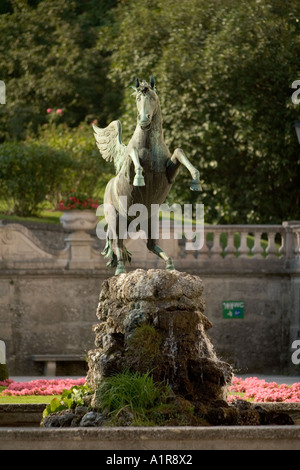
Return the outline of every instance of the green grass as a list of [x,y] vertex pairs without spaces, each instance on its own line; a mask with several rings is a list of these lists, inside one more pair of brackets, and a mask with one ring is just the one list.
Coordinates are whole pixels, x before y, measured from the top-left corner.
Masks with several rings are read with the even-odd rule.
[[52,205],[47,201],[40,205],[39,211],[37,216],[23,217],[9,213],[12,211],[13,204],[11,200],[9,204],[8,202],[0,198],[0,219],[8,220],[18,222],[24,222],[22,221],[29,222],[41,223],[60,224],[60,218],[63,212],[54,209]]
[[59,211],[45,210],[41,211],[39,216],[23,217],[15,215],[7,215],[3,213],[0,212],[0,219],[15,221],[16,223],[21,222],[33,222],[37,223],[60,224],[60,220],[59,220],[63,213]]
[[101,398],[101,405],[103,409],[107,409],[110,413],[117,413],[126,406],[133,412],[138,411],[136,412],[142,413],[147,409],[162,401],[164,401],[170,392],[169,387],[163,384],[157,384],[153,382],[153,378],[147,374],[131,373],[127,371],[110,377],[102,383],[97,392]]
[[107,420],[104,426],[148,426],[179,425],[188,425],[192,423],[202,424],[205,420],[201,417],[194,414],[194,407],[189,401],[174,395],[168,385],[162,382],[154,382],[152,377],[149,373],[143,374],[124,371],[124,372],[111,376],[104,381],[96,391],[96,400],[99,404],[101,411],[107,413]]
[[44,395],[46,396],[38,395],[29,395],[27,396],[0,396],[0,404],[32,404],[30,403],[39,404],[49,404],[51,400],[56,396],[52,395]]

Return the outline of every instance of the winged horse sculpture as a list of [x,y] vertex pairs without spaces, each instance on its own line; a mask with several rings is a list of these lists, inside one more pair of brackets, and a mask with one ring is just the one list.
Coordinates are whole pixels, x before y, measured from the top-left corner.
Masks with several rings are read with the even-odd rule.
[[[104,197],[104,214],[108,226],[105,249],[102,253],[109,260],[107,267],[116,267],[115,275],[126,272],[125,263],[131,261],[131,254],[124,245],[123,241],[126,237],[125,233],[120,233],[121,226],[120,217],[126,217],[126,227],[122,229],[126,231],[133,218],[124,213],[124,208],[120,202],[126,195],[127,211],[133,204],[143,204],[147,209],[148,222],[150,223],[152,214],[151,209],[153,205],[160,206],[165,200],[174,182],[180,166],[184,165],[190,173],[192,178],[190,186],[191,191],[202,191],[199,176],[199,172],[191,163],[181,149],[177,148],[172,155],[164,141],[162,125],[162,115],[158,95],[156,91],[154,78],[150,77],[150,84],[143,80],[136,79],[135,90],[137,113],[137,124],[133,136],[127,146],[122,143],[122,129],[121,122],[117,120],[113,121],[105,128],[100,128],[93,124],[93,128],[97,146],[104,160],[114,162],[116,174],[107,184]],[[167,270],[175,270],[172,260],[158,245],[152,234],[147,235],[147,248],[165,261]]]

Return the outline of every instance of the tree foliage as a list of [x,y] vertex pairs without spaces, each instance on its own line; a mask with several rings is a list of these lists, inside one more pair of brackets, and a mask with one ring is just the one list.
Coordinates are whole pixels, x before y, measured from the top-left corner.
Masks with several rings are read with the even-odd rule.
[[[114,119],[120,119],[123,127],[123,141],[127,143],[135,128],[136,112],[131,88],[136,75],[147,80],[152,73],[155,77],[162,108],[165,138],[171,151],[180,146],[200,171],[204,192],[198,195],[189,191],[189,173],[182,168],[170,195],[173,202],[204,202],[206,222],[217,223],[281,223],[284,219],[299,219],[300,199],[300,152],[293,125],[300,113],[291,100],[293,81],[299,78],[300,24],[300,5],[298,0],[149,0],[142,2],[131,0],[108,1],[88,0],[5,0],[0,11],[0,77],[7,85],[7,104],[0,107],[0,139],[23,139],[29,132],[39,133],[40,125],[46,122],[46,108],[63,107],[63,121],[70,127],[78,127],[79,123],[97,119],[102,128]],[[100,170],[98,183],[104,184]]]
[[[171,150],[181,146],[201,172],[204,190],[197,200],[204,202],[207,222],[256,223],[280,222],[288,218],[299,218],[300,198],[299,186],[300,168],[299,149],[293,125],[297,117],[297,110],[291,101],[291,84],[298,77],[299,32],[300,7],[296,0],[288,0],[283,7],[280,1],[266,0],[262,1],[212,0],[208,2],[204,0],[157,1],[137,3],[130,1],[120,4],[117,12],[118,28],[115,37],[111,39],[112,57],[110,75],[116,82],[128,84],[132,79],[132,71],[147,78],[151,73],[156,76],[164,118],[165,136]],[[182,170],[172,192],[172,197],[176,202],[191,201],[192,196],[189,192],[189,175]],[[124,123],[132,130],[133,122],[129,117],[129,110],[133,105],[128,93],[125,104]]]
[[109,20],[107,14],[113,3],[112,1],[48,0],[33,1],[25,0],[11,0],[8,11],[0,16],[1,39],[0,44],[0,76],[6,83],[7,105],[0,108],[0,139],[8,138],[23,139],[29,131],[37,131],[39,125],[46,122],[46,109],[55,107],[64,109],[64,121],[71,126],[78,125],[83,119],[90,120],[97,118],[101,122],[106,122],[114,111],[116,103],[112,89],[107,79],[108,65],[107,56],[94,46],[98,39],[98,28]]
[[0,197],[7,201],[7,205],[9,208],[12,200],[13,204],[11,208],[13,213],[22,216],[36,215],[40,204],[44,202],[47,196],[54,197],[59,190],[63,190],[63,184],[66,177],[66,171],[72,167],[73,163],[68,154],[62,150],[54,150],[46,145],[39,145],[35,143],[5,142],[0,147],[0,180],[2,183],[0,187]]
[[104,194],[104,189],[109,180],[114,176],[115,170],[112,162],[107,162],[103,160],[96,145],[91,125],[86,123],[81,123],[78,127],[71,128],[64,124],[55,125],[51,124],[42,126],[37,137],[28,138],[27,142],[42,146],[46,144],[50,148],[56,151],[66,153],[72,162],[63,180],[63,184],[59,186],[56,194],[59,198],[62,193],[67,193],[71,190],[77,192],[88,194],[88,195],[102,198]]

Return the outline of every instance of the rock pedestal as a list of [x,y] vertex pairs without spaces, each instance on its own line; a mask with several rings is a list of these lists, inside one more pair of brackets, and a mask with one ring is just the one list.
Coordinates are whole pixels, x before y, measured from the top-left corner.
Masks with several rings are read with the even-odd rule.
[[97,311],[98,324],[94,326],[96,349],[89,351],[89,369],[87,381],[91,388],[96,389],[102,380],[125,369],[140,373],[150,372],[155,380],[168,382],[174,393],[192,402],[205,403],[226,399],[227,389],[231,382],[233,373],[230,365],[218,359],[207,332],[213,326],[204,314],[203,283],[199,277],[185,273],[155,269],[146,270],[138,269],[137,270],[108,279],[103,283]]
[[[85,406],[78,406],[45,416],[43,423],[44,427],[137,426],[199,426],[279,424],[294,424],[289,414],[269,412],[260,406],[238,399],[234,405],[226,403],[227,391],[233,377],[232,367],[218,358],[207,333],[212,325],[204,314],[203,283],[199,277],[174,271],[139,269],[135,271],[110,278],[103,283],[97,314],[100,323],[94,326],[96,349],[89,351],[89,369],[86,381],[92,390],[83,401]],[[152,374],[154,381],[168,383],[168,394],[161,403],[138,412],[129,406],[123,406],[112,414],[103,405],[103,396],[100,391],[104,380],[117,373],[126,371]],[[138,374],[128,374],[132,377]]]

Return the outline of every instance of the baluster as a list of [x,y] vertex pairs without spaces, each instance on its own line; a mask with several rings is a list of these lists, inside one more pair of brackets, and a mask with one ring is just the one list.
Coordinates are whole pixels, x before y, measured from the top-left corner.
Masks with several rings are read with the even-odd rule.
[[200,250],[197,250],[196,255],[197,258],[202,260],[203,259],[208,259],[210,256],[210,248],[208,245],[207,239],[207,235],[204,230],[203,235],[204,238],[203,245]]
[[211,251],[212,258],[213,257],[219,257],[222,255],[223,251],[223,246],[222,248],[220,237],[221,239],[221,233],[217,231],[214,231],[213,236],[213,245],[210,251]]
[[280,257],[283,256],[285,256],[286,252],[285,241],[285,235],[284,233],[280,233],[281,239],[281,247],[280,245],[279,251]]
[[209,229],[207,229],[205,240],[206,240],[207,254],[208,258],[211,258],[212,256],[213,239],[214,237],[213,232],[209,231]]
[[248,258],[249,256],[249,248],[247,244],[248,234],[247,232],[240,232],[240,245],[238,249],[238,251],[240,255],[241,258]]
[[[189,239],[186,239],[185,248],[185,257],[187,258],[191,258],[190,254],[192,253],[194,258],[203,257],[205,257],[205,255],[208,250],[208,249],[206,245],[206,235],[204,229],[199,232],[194,234],[193,238]],[[203,242],[203,246],[201,248],[201,246]]]
[[185,236],[185,247],[184,256],[186,260],[190,260],[191,261],[195,259],[196,255],[195,249],[193,248],[192,243],[194,241],[193,238],[187,238],[187,236]]
[[300,256],[300,231],[298,230],[296,230],[295,233],[295,247],[294,252],[296,256]]
[[277,256],[277,247],[275,242],[275,238],[276,232],[272,231],[268,233],[268,245],[266,250],[267,256],[268,258],[272,257]]
[[4,242],[5,228],[3,226],[2,221],[0,221],[0,262],[3,258],[2,251],[3,244]]
[[195,251],[190,250],[186,250],[185,253],[185,258],[186,260],[190,260],[191,261],[195,259]]
[[185,258],[185,239],[183,238],[184,239],[179,239],[178,242],[178,258],[181,259]]
[[225,248],[226,258],[231,258],[235,256],[236,252],[236,248],[234,244],[234,240],[235,232],[233,231],[228,231],[227,234],[227,245]]
[[300,237],[299,222],[295,222],[291,221],[292,222],[283,222],[284,234],[284,253],[287,260],[288,264],[293,263],[294,258],[300,256]]
[[262,233],[260,232],[255,231],[254,234],[254,244],[251,250],[252,255],[253,253],[253,258],[261,258],[263,254],[263,248],[261,244],[261,237]]

